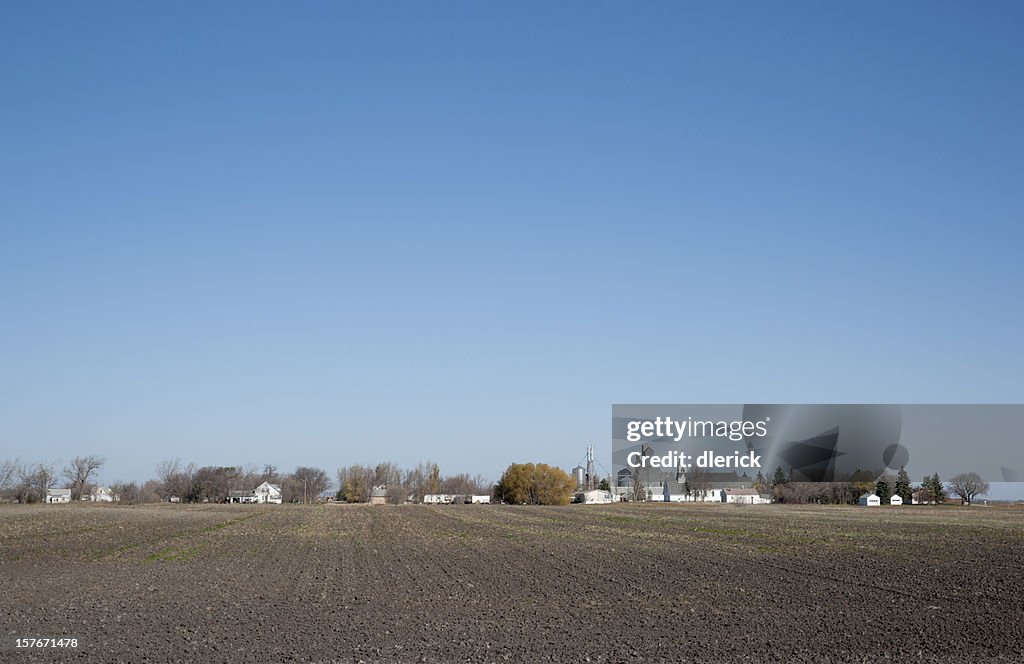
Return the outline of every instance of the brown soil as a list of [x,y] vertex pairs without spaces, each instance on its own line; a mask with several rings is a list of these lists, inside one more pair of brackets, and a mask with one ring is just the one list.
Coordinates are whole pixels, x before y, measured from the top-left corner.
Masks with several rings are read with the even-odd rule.
[[[7,506],[0,508],[0,661],[199,662],[365,661],[370,662],[619,662],[628,661],[733,662],[1024,661],[1024,511],[998,508],[874,508],[633,505],[532,508],[496,506]],[[16,637],[78,637],[77,650],[16,650]]]

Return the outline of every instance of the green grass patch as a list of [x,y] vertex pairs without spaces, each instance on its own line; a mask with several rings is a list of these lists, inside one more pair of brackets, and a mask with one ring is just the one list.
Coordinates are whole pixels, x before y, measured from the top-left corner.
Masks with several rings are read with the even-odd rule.
[[182,561],[187,560],[195,556],[209,546],[208,544],[204,544],[184,549],[176,549],[172,547],[167,547],[148,556],[143,560],[147,563],[166,561]]

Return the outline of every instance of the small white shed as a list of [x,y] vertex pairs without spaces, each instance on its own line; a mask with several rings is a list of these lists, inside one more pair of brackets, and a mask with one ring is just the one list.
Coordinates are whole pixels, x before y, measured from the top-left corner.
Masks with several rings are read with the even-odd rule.
[[859,498],[859,504],[863,506],[880,506],[881,502],[879,496],[874,493],[866,493]]
[[898,506],[903,505],[903,501],[902,497],[898,494],[893,494],[890,499],[890,505],[896,505]]

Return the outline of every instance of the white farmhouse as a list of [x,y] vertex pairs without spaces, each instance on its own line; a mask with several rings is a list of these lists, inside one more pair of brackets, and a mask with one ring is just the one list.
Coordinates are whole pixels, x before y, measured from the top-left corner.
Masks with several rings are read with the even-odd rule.
[[71,502],[71,489],[64,488],[66,489],[48,489],[45,498],[45,502],[48,504],[65,504]]
[[253,504],[282,504],[282,494],[280,485],[264,482],[251,491],[237,490],[230,491],[226,499],[228,503]]
[[88,500],[92,502],[113,502],[117,501],[117,497],[110,488],[102,486],[95,486],[88,496],[83,498],[83,500]]
[[863,506],[880,506],[881,502],[879,496],[873,493],[866,493],[859,498],[858,503]]
[[903,501],[902,497],[898,494],[893,494],[890,499],[890,505],[895,505],[899,506],[903,505]]
[[265,481],[254,489],[253,493],[256,503],[282,504],[282,493],[280,484],[272,484]]

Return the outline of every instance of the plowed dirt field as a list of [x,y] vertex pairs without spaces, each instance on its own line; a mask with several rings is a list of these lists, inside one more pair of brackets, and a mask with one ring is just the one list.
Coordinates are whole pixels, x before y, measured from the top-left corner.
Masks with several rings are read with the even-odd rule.
[[[542,508],[495,506],[12,506],[0,507],[0,661],[179,662],[578,662],[736,662],[1024,662],[1024,512],[1007,508],[971,507],[838,508],[834,507],[621,505]],[[77,649],[15,648],[17,638],[78,638]]]

